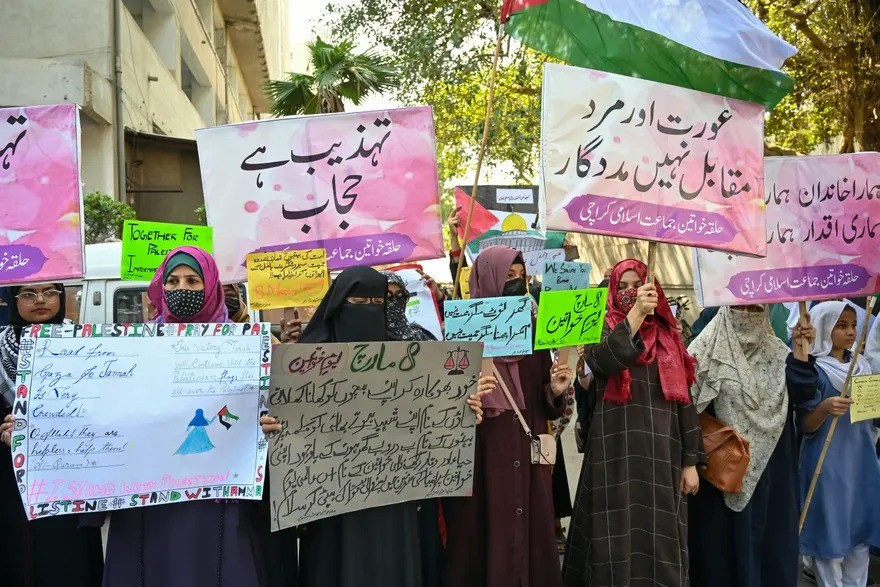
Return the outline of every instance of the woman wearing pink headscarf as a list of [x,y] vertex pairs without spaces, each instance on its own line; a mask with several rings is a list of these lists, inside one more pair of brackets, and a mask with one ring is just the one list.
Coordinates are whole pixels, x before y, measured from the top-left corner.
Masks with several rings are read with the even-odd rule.
[[[555,532],[550,465],[531,464],[530,443],[507,397],[499,387],[482,399],[484,418],[476,433],[473,497],[448,500],[448,544],[444,578],[445,587],[508,587],[518,585],[558,587],[562,584]],[[557,419],[564,410],[564,397],[573,379],[572,370],[566,365],[553,364],[549,351],[535,351],[532,355],[494,358],[495,366],[534,435],[547,432],[547,422]],[[492,246],[481,252],[474,263],[470,279],[471,298],[507,296],[518,297],[527,295],[527,279],[522,253],[508,247]]]
[[[103,587],[176,587],[209,586],[262,587],[266,585],[265,569],[260,542],[258,504],[254,502],[241,502],[218,500],[202,500],[185,503],[124,510],[113,512],[106,554]],[[156,273],[148,289],[148,296],[158,312],[155,322],[167,323],[190,322],[228,322],[223,290],[214,258],[195,247],[181,247],[170,252]]]

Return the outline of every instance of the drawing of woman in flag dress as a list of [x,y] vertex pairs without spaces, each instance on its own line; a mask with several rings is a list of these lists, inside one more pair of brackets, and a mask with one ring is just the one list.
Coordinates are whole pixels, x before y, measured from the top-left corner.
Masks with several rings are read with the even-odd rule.
[[216,416],[209,421],[205,418],[203,409],[197,409],[193,418],[188,425],[187,430],[187,436],[174,454],[179,455],[196,454],[210,451],[215,448],[208,435],[207,428],[216,418]]

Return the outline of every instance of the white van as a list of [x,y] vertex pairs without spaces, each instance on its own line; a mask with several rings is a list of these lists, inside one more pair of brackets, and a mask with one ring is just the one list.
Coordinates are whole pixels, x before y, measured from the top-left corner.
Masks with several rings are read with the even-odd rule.
[[[86,245],[86,277],[81,281],[71,282],[66,286],[67,294],[67,317],[78,321],[82,324],[91,323],[126,323],[147,322],[150,318],[150,308],[146,290],[149,285],[148,281],[124,281],[120,279],[121,271],[122,243],[117,242]],[[250,310],[252,320],[260,320],[260,313]],[[246,287],[243,296],[247,298]]]

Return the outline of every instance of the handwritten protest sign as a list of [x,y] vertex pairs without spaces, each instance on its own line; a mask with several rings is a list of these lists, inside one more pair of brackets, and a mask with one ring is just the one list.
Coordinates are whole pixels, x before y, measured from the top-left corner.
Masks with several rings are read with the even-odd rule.
[[21,341],[16,392],[13,410],[16,419],[12,442],[14,472],[28,519],[67,514],[115,510],[205,499],[261,499],[267,443],[258,425],[259,414],[266,409],[271,355],[269,324],[73,324],[27,326]]
[[644,80],[563,65],[545,64],[542,113],[542,179],[546,200],[548,229],[627,237],[761,255],[765,253],[763,196],[763,109],[760,105]]
[[466,404],[466,397],[476,391],[480,365],[480,348],[476,343],[398,342],[394,343],[329,344],[317,345],[304,344],[280,345],[272,361],[271,413],[284,424],[284,431],[272,438],[269,457],[270,477],[271,530],[275,531],[319,519],[373,507],[421,499],[469,495],[472,487],[475,431],[475,417]]
[[[524,252],[561,247],[566,233],[545,230],[543,215],[540,210],[540,197],[538,186],[518,186],[480,185],[477,190],[473,216],[466,248],[473,257],[489,246],[497,245],[508,246]],[[464,214],[469,210],[473,186],[459,186],[454,189],[456,206],[461,206]],[[463,238],[463,223],[459,228],[459,239]]]
[[462,299],[470,299],[470,285],[469,281],[472,268],[469,266],[461,268],[459,286],[460,284],[461,295]]
[[249,290],[251,294],[250,306],[258,310],[302,306],[317,306],[328,290],[330,281],[325,252],[322,248],[311,250],[279,251],[264,253],[252,253],[247,256],[248,278]]
[[558,261],[556,262],[546,262],[543,273],[542,284],[542,292],[551,291],[588,289],[590,284],[591,264],[587,263],[572,261]]
[[410,294],[406,309],[406,317],[410,323],[418,325],[432,333],[437,340],[443,340],[443,335],[439,313],[433,296],[419,272],[414,269],[393,269],[397,274],[405,280],[407,290]]
[[0,184],[4,202],[0,213],[0,285],[56,281],[82,277],[84,273],[83,248],[82,203],[80,172],[80,129],[78,107],[72,104],[11,108],[0,108]]
[[471,341],[484,343],[483,357],[528,355],[532,353],[532,327],[531,298],[526,296],[445,301],[444,306],[445,322],[445,341]]
[[543,274],[546,262],[565,261],[565,249],[545,249],[531,252],[523,252],[526,272],[529,276]]
[[766,184],[767,256],[764,260],[701,250],[697,252],[695,270],[699,275],[697,284],[704,303],[709,306],[748,303],[767,303],[864,296],[880,291],[880,176],[880,153],[862,153],[842,155],[805,157],[772,157],[765,160]]
[[852,422],[856,422],[880,418],[880,375],[870,375],[872,376],[853,377],[852,382],[851,395],[854,402],[850,409],[850,417]]
[[223,281],[244,281],[247,253],[325,248],[330,270],[338,270],[355,265],[374,265],[441,257],[443,252],[433,119],[430,107],[282,118],[196,130],[208,222],[225,237],[216,243],[216,256]]
[[211,227],[131,220],[126,220],[123,227],[122,242],[121,279],[126,280],[150,281],[170,251],[181,246],[194,246],[213,254],[213,231]]
[[583,290],[561,291],[548,291],[541,294],[536,325],[535,350],[561,348],[589,344],[596,344],[600,341],[605,317],[608,289],[603,287]]

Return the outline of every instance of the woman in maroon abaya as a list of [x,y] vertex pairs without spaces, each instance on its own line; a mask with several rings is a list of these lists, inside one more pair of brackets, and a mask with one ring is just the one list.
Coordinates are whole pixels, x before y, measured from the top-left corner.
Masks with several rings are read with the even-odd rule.
[[[530,442],[506,396],[499,387],[483,399],[484,421],[477,429],[473,497],[449,499],[447,553],[443,585],[451,587],[561,587],[561,578],[554,526],[554,514],[550,466],[530,463]],[[548,421],[558,418],[564,410],[564,396],[574,376],[568,365],[554,365],[548,350],[525,356],[495,358],[495,365],[533,433],[546,433]],[[508,247],[492,246],[480,253],[472,269],[470,283],[471,297],[523,296],[527,294],[527,278],[522,254]]]

